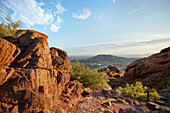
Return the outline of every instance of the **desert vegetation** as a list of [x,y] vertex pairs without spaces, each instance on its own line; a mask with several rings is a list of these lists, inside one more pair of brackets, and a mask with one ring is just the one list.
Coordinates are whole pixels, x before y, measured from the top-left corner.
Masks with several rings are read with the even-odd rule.
[[5,17],[5,21],[1,22],[0,25],[0,38],[3,38],[7,36],[11,36],[17,38],[26,32],[27,31],[21,30],[20,30],[22,26],[22,22],[19,20],[15,22],[12,21],[10,17],[6,16],[8,17]]
[[77,61],[75,62],[73,62],[72,65],[73,68],[72,73],[70,79],[71,81],[76,80],[77,80],[82,83],[84,87],[89,87],[94,90],[99,90],[108,86],[107,82],[109,81],[108,78],[107,74],[104,72],[99,72],[95,69],[90,69],[89,67],[85,67],[85,65],[84,64]]
[[[130,84],[126,84],[126,86],[124,87],[119,87],[120,91],[121,89],[121,94],[124,96],[132,98],[140,99],[144,100],[148,100],[147,95],[147,90],[150,89],[146,86],[142,86],[144,85],[142,83],[137,81],[135,84],[136,85]],[[148,98],[152,101],[156,99],[160,99],[159,93],[158,95],[156,88],[155,90],[154,88],[148,91],[149,95],[150,98]]]

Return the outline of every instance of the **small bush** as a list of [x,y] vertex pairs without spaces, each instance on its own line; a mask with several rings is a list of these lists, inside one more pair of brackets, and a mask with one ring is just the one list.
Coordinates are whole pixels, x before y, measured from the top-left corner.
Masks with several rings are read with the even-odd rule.
[[5,20],[5,22],[1,22],[0,25],[0,38],[3,38],[7,36],[11,36],[17,38],[26,32],[27,31],[22,30],[18,30],[21,28],[22,24],[22,22],[20,21],[13,22],[10,17],[5,17],[6,22]]
[[[122,88],[124,87],[119,87],[119,89],[120,89],[122,93],[121,94],[127,97],[140,99],[147,100],[147,95],[145,91],[146,91],[147,87],[142,85],[142,83],[137,81],[135,85],[135,87],[132,83],[131,85],[127,84],[126,83],[126,87]],[[149,99],[154,100],[152,99],[156,100],[154,99],[160,99],[160,97],[156,90],[157,89],[151,89],[149,93],[149,94],[151,98]]]
[[109,82],[107,74],[103,72],[98,72],[97,70],[93,69],[93,70],[88,67],[85,67],[84,64],[80,63],[77,61],[75,62],[73,62],[72,65],[73,68],[72,73],[70,79],[71,80],[77,80],[82,83],[84,87],[89,87],[94,90],[99,90],[108,86],[107,84],[108,80]]
[[153,88],[151,89],[149,94],[151,98],[150,97],[151,100],[160,99],[160,98],[159,94],[158,94],[156,89]]

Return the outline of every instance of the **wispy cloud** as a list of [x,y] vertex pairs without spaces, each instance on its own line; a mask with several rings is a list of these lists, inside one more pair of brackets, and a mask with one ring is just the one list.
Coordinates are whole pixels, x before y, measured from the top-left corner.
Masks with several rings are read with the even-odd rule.
[[[5,7],[6,7],[7,10],[11,10],[13,11],[13,15],[12,13],[11,18],[14,20],[21,20],[21,21],[29,26],[32,26],[36,24],[43,25],[47,25],[51,24],[54,20],[54,19],[53,15],[49,12],[45,12],[47,11],[43,9],[40,7],[44,4],[43,3],[39,3],[35,0],[1,0],[1,5]],[[0,13],[3,9],[3,7],[0,7]],[[4,14],[7,12],[2,11],[5,13],[2,15],[1,16],[7,15],[8,14]]]
[[44,6],[46,4],[42,2],[39,3],[40,6]]
[[101,13],[101,15],[99,17],[99,19],[103,18],[105,16],[105,12]]
[[54,24],[52,24],[50,28],[51,31],[54,32],[58,32],[59,29],[61,29],[61,27]]
[[162,49],[169,46],[170,44],[170,37],[168,38],[161,38],[152,40],[144,41],[129,42],[123,43],[125,42],[119,43],[111,43],[107,44],[91,45],[84,46],[72,48],[67,49],[69,54],[72,55],[88,55],[105,54],[122,55],[129,55],[140,54],[144,54],[153,53],[151,54],[158,52]]
[[128,15],[132,15],[136,13],[137,13],[137,12],[142,10],[148,6],[148,4],[145,4],[145,5],[141,7],[128,12]]
[[57,9],[58,10],[54,13],[60,14],[63,14],[66,10],[63,6],[62,7],[60,2],[59,4],[55,5]]
[[88,18],[89,16],[90,18],[91,12],[89,9],[84,9],[82,13],[79,11],[79,13],[74,13],[73,11],[72,16],[74,18],[84,20]]
[[57,18],[57,21],[56,21],[51,25],[50,30],[53,32],[58,32],[59,29],[61,29],[61,25],[63,22],[62,17],[61,19],[59,15]]

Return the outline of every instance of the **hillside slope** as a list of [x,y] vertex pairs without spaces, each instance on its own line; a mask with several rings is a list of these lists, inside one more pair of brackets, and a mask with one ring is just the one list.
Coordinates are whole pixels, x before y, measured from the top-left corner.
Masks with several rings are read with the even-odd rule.
[[116,63],[127,62],[131,62],[135,60],[136,60],[136,58],[132,58],[120,57],[111,55],[107,55],[103,54],[102,55],[98,55],[91,58],[86,61],[91,62],[111,62]]

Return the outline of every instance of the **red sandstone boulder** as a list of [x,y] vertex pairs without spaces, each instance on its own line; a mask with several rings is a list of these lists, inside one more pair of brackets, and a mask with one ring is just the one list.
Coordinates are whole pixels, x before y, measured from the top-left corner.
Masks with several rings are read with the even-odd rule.
[[51,49],[50,47],[50,52],[52,60],[52,64],[54,67],[55,69],[56,67],[57,66],[58,66],[64,63],[64,60],[60,57],[56,48],[52,47]]
[[9,66],[15,59],[20,53],[20,49],[15,46],[15,45],[8,41],[4,39],[0,38],[0,66]]
[[43,38],[47,39],[48,37],[48,36],[42,33],[32,30],[27,30],[25,34],[22,34],[18,39],[20,48],[21,47],[22,48],[27,47],[31,45],[33,43],[34,39],[43,37]]
[[79,101],[82,97],[82,94],[84,90],[84,89],[81,83],[76,80],[75,81],[71,81],[67,83],[65,88],[62,93],[60,97],[61,103],[60,107],[61,106],[63,109],[67,109],[66,108],[74,106],[78,100]]
[[[19,39],[15,39],[12,37],[7,37],[4,39],[0,39],[0,67],[1,65],[0,72],[0,112],[5,113],[13,112],[14,113],[31,113],[46,112],[48,113],[61,111],[64,112],[82,97],[81,94],[83,93],[84,89],[81,84],[77,81],[69,82],[72,69],[71,63],[66,52],[56,48],[49,49],[46,36],[38,32],[28,30],[27,33],[22,35]],[[14,45],[18,45],[19,49]],[[19,52],[21,48],[22,52]],[[68,104],[66,101],[64,100],[68,100]]]
[[33,43],[26,48],[26,51],[19,57],[17,61],[16,61],[18,66],[22,67],[35,68],[48,68],[48,69],[52,68],[52,62],[50,52],[50,50],[47,42],[46,39],[41,37],[42,38],[38,38],[34,39]]
[[14,69],[13,68],[5,67],[0,67],[0,85],[1,85],[7,81],[9,77],[10,78],[11,77],[14,71]]
[[109,77],[107,78],[112,79],[113,79],[117,78],[122,77],[124,76],[122,72],[120,70],[118,66],[110,66],[102,70],[99,70],[99,72],[101,72],[105,71]]
[[161,52],[150,56],[150,57],[137,60],[128,65],[125,71],[125,75],[127,79],[128,82],[132,82],[136,80],[136,79],[140,79],[142,82],[151,87],[154,87],[158,89],[161,89],[170,87],[168,81],[170,81],[170,47],[163,49]]

